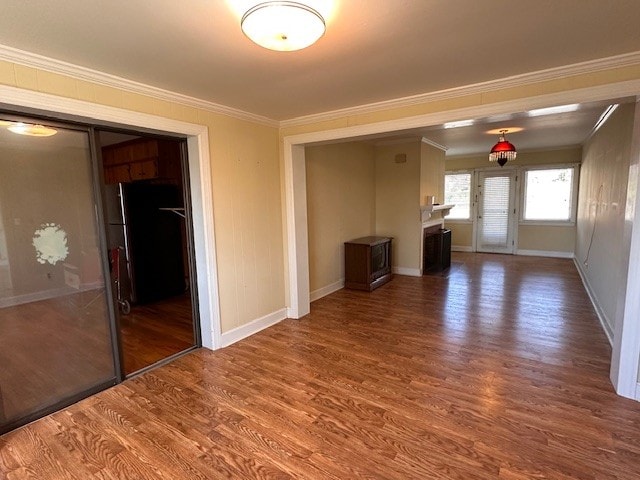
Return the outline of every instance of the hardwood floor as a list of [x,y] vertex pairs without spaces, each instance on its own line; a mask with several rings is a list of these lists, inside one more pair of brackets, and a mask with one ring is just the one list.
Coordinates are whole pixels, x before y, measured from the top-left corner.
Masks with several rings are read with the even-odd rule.
[[640,471],[640,404],[615,395],[608,379],[610,348],[570,260],[455,253],[449,276],[397,277],[372,293],[342,290],[313,303],[311,314],[300,320],[288,320],[217,352],[198,350],[0,438],[0,477],[8,479],[178,479],[253,478],[350,479],[637,479]]
[[191,300],[189,292],[183,295],[145,305],[137,305],[132,307],[130,314],[120,316],[119,322],[125,375],[130,374],[195,345]]

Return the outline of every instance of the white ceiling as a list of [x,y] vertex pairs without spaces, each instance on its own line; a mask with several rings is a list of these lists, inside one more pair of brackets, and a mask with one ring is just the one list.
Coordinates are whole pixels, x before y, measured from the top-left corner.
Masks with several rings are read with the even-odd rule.
[[[0,19],[0,44],[278,120],[287,119],[482,82],[640,50],[640,0],[305,0],[326,16],[327,32],[315,45],[297,52],[273,52],[256,46],[243,35],[239,25],[241,14],[259,0],[164,0],[142,1],[114,0],[3,1]],[[564,126],[549,127],[550,119],[540,119],[539,136],[548,139],[555,135],[573,143],[586,134],[558,130],[575,121],[584,126],[600,114],[592,110],[589,120],[585,109],[576,115],[559,120]],[[472,148],[460,139],[472,129],[432,130],[427,137],[451,147],[456,154],[469,153]],[[532,124],[523,133],[512,136],[513,142],[537,148],[549,146],[530,141],[534,131]],[[495,123],[491,118],[478,123]]]

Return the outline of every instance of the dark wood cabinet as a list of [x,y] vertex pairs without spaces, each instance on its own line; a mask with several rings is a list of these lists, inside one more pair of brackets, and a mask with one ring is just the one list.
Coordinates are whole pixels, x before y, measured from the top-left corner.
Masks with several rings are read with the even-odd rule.
[[345,242],[345,288],[371,291],[391,280],[392,238],[388,237],[368,236]]
[[127,183],[140,180],[181,178],[181,165],[180,144],[174,141],[151,139],[138,139],[114,145],[103,147],[102,152],[105,182],[106,184]]
[[451,263],[451,230],[442,228],[438,226],[424,229],[423,240],[423,273],[424,275],[442,272],[450,267]]

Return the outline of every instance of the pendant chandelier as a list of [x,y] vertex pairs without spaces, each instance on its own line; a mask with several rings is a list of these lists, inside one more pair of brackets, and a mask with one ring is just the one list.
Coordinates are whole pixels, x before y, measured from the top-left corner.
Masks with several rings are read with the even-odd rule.
[[247,11],[241,19],[241,28],[245,35],[255,43],[265,48],[278,51],[293,51],[305,48],[316,42],[325,32],[325,22],[320,13],[308,6],[299,2],[291,1],[266,1],[255,6]]
[[511,143],[505,139],[505,134],[509,131],[505,129],[500,131],[499,141],[493,147],[489,155],[489,161],[493,162],[497,162],[501,167],[505,165],[509,160],[515,160],[517,154],[515,146]]

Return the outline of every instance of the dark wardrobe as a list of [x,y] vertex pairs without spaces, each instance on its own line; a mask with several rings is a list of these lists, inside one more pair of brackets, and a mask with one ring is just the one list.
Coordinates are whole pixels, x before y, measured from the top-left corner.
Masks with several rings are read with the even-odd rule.
[[162,185],[139,182],[134,182],[123,185],[129,227],[133,284],[137,303],[144,304],[160,300],[183,293],[186,289],[185,272],[182,243],[182,226],[183,218],[181,213],[183,201],[180,189],[174,185]]

